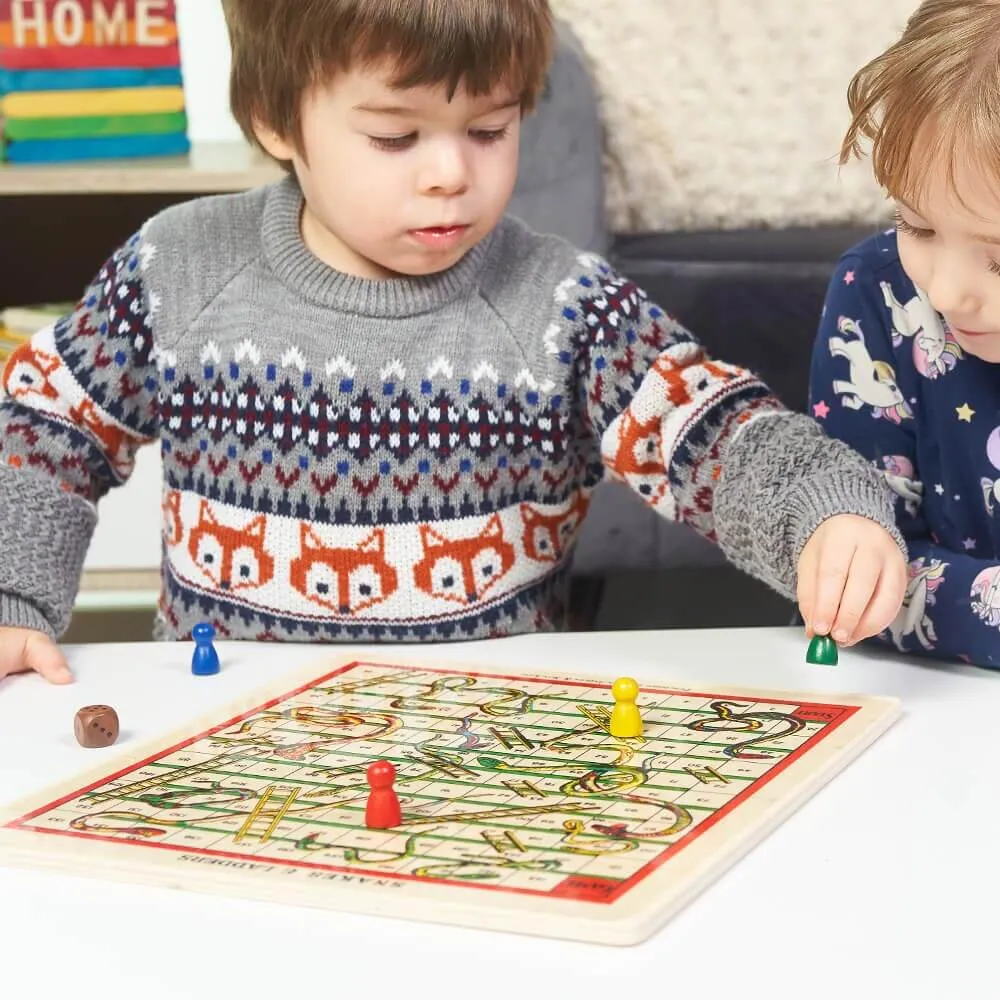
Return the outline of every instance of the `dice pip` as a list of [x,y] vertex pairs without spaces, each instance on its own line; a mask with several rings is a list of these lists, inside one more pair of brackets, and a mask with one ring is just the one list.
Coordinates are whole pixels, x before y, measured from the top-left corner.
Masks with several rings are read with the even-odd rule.
[[119,733],[119,719],[114,709],[106,705],[91,705],[80,709],[75,715],[74,730],[77,741],[82,746],[88,748],[100,748],[110,746],[117,740]]

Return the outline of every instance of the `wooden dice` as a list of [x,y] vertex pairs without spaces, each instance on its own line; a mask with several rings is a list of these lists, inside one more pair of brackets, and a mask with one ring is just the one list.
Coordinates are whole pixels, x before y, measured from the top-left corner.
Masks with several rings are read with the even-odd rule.
[[75,736],[80,745],[87,748],[98,748],[110,746],[117,740],[119,733],[119,719],[114,709],[106,705],[91,705],[81,709],[76,713],[74,725]]

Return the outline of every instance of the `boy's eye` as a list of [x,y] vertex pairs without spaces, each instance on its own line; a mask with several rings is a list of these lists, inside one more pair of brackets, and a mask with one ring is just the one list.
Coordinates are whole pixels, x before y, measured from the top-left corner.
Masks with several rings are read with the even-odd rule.
[[908,236],[918,239],[929,239],[935,235],[934,230],[915,227],[904,219],[901,214],[897,212],[895,217],[896,229]]
[[369,141],[377,148],[384,151],[401,151],[409,148],[416,142],[417,136],[416,132],[400,136],[369,136]]
[[498,142],[506,138],[509,132],[509,127],[505,127],[498,129],[476,129],[470,130],[470,135],[475,141],[487,144]]

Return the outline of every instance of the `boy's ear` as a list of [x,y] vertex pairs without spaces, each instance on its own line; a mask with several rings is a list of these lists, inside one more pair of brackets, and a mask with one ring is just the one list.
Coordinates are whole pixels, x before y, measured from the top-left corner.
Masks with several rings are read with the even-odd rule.
[[274,129],[254,120],[253,125],[253,131],[258,141],[271,157],[279,161],[293,161],[297,154],[295,147],[288,141],[277,134]]

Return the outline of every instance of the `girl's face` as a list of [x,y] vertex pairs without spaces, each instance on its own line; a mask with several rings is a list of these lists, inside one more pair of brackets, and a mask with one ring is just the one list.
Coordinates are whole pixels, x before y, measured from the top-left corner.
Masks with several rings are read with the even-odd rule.
[[936,311],[943,316],[960,346],[968,353],[989,362],[1000,363],[1000,190],[985,173],[966,162],[957,166],[951,179],[944,162],[929,173],[919,205],[896,199],[901,264],[915,285],[926,293]]

